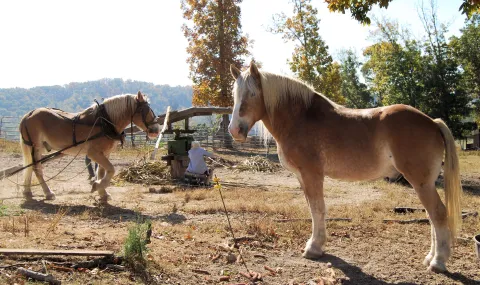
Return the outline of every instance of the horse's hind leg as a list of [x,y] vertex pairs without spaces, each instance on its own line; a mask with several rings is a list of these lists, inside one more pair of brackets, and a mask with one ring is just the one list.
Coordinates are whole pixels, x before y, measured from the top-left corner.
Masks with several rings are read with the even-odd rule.
[[437,272],[443,272],[447,270],[445,264],[450,255],[450,232],[447,223],[447,215],[446,208],[440,198],[436,190],[434,182],[431,182],[427,184],[420,183],[419,185],[414,184],[414,187],[422,203],[426,209],[431,223],[432,229],[431,235],[432,239],[431,243],[432,247],[425,259],[424,263],[429,266],[429,270]]
[[[24,170],[24,188],[23,195],[26,200],[30,200],[34,197],[31,191],[31,181],[33,169],[32,165]],[[33,162],[32,155],[31,150],[32,152],[32,147],[27,145],[22,142],[21,143],[21,144],[23,155],[24,162],[23,163],[24,166],[31,164]]]
[[[33,168],[36,175],[38,181],[42,188],[45,195],[45,199],[48,200],[55,200],[56,196],[55,196],[54,192],[52,192],[46,183],[43,177],[43,167],[42,163],[37,163]],[[42,157],[42,149],[38,148],[35,148],[35,151],[34,156],[36,161],[39,161]]]

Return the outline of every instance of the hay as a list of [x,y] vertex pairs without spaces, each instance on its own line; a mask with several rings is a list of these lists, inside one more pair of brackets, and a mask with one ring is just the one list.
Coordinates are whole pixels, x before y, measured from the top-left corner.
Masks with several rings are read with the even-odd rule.
[[170,174],[170,170],[168,166],[163,162],[144,162],[137,162],[122,170],[115,178],[116,181],[125,181],[138,184],[155,185],[160,185],[165,184],[166,180],[171,178]]
[[278,171],[281,167],[279,165],[273,162],[272,162],[265,157],[257,155],[258,156],[253,156],[245,160],[236,166],[235,167],[236,170],[241,171],[262,172],[266,172],[271,173]]

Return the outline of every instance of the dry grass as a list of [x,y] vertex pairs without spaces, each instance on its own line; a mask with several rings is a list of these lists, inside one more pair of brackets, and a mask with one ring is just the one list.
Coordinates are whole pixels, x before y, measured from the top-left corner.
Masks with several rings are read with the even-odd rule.
[[[395,214],[393,208],[399,206],[422,207],[414,190],[408,187],[378,181],[357,183],[326,183],[327,217],[352,217],[352,222],[334,221],[327,222],[327,257],[317,262],[301,259],[301,251],[311,233],[311,223],[307,221],[280,222],[276,219],[310,218],[309,209],[302,192],[297,189],[285,189],[236,186],[224,186],[222,190],[236,237],[253,236],[254,240],[241,243],[240,247],[251,270],[257,270],[265,264],[272,266],[284,266],[284,273],[276,276],[265,276],[265,284],[285,284],[294,279],[303,284],[326,272],[326,262],[332,260],[332,267],[339,276],[349,275],[352,279],[351,284],[401,283],[434,284],[450,284],[456,282],[443,275],[427,274],[421,262],[428,250],[430,237],[430,226],[425,224],[385,224],[382,219],[404,219],[425,218],[425,213]],[[90,208],[76,215],[62,215],[60,211],[49,214],[35,215],[51,219],[31,226],[32,233],[28,239],[23,237],[23,225],[21,217],[15,217],[15,229],[9,216],[0,217],[3,227],[1,247],[24,245],[43,247],[55,247],[62,244],[76,246],[80,243],[88,247],[98,246],[120,252],[127,237],[129,223],[122,219],[123,215],[139,214],[152,216],[152,243],[149,247],[147,270],[159,273],[154,276],[159,284],[218,284],[217,276],[222,269],[233,277],[229,284],[246,282],[237,275],[244,268],[238,263],[227,264],[221,245],[231,238],[218,189],[181,189],[168,184],[173,193],[150,193],[145,187],[128,185],[128,196],[115,206],[127,211],[116,220],[107,217],[119,213]],[[454,272],[475,279],[479,270],[472,264],[473,248],[470,238],[480,230],[480,217],[468,217],[464,222],[460,240],[448,265]],[[480,210],[480,161],[478,152],[460,153],[463,184],[469,186],[461,202],[464,210]],[[69,284],[120,284],[143,283],[134,272],[115,273],[102,271],[95,275],[84,273],[75,273],[62,279]],[[362,199],[360,189],[368,189],[366,196],[373,192],[378,193],[378,199]],[[204,276],[192,273],[192,268],[206,269],[212,276]],[[56,233],[45,240],[45,231],[47,227],[57,228]],[[266,260],[255,258],[258,253],[267,256]],[[0,276],[0,284],[9,281],[5,276]],[[329,203],[340,199],[350,199],[342,203]],[[216,254],[222,256],[216,261],[211,261]],[[64,231],[72,232],[76,236],[64,235]],[[359,193],[358,199],[347,194]],[[443,200],[443,191],[440,186],[438,191]],[[7,205],[7,216],[11,213],[10,205]]]
[[11,153],[22,153],[20,145],[18,141],[11,141],[3,139],[0,139],[0,152]]
[[239,164],[234,167],[235,170],[243,171],[260,172],[265,172],[272,173],[277,171],[282,167],[276,163],[274,163],[264,156],[256,155],[244,160]]
[[51,234],[55,233],[59,223],[62,219],[68,212],[68,208],[60,208],[54,216],[51,222],[46,229],[45,239],[46,237],[47,239],[50,235]]
[[165,184],[166,180],[170,178],[170,174],[169,167],[162,161],[149,162],[145,161],[141,161],[135,163],[124,169],[120,173],[113,178],[117,183],[123,181],[140,184],[151,185],[160,185]]

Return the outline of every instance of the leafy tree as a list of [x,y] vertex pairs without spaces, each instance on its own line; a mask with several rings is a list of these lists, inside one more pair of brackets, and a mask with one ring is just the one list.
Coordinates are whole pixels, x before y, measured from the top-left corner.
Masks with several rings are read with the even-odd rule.
[[288,17],[283,13],[274,15],[273,20],[273,27],[269,28],[269,31],[276,34],[282,34],[285,41],[292,41],[297,43],[291,58],[288,62],[292,71],[301,79],[312,85],[315,89],[323,93],[328,97],[337,102],[342,103],[343,99],[339,97],[340,93],[335,87],[328,84],[330,82],[336,82],[335,77],[335,66],[332,66],[332,59],[328,52],[328,47],[319,35],[319,24],[320,20],[317,16],[318,12],[311,4],[311,0],[292,0],[294,16]]
[[385,19],[381,20],[376,19],[375,22],[377,29],[371,34],[376,43],[368,47],[364,51],[364,55],[367,60],[363,66],[362,71],[367,82],[370,86],[373,93],[377,98],[378,104],[382,105],[401,104],[407,104],[417,108],[422,109],[425,102],[423,95],[423,84],[422,80],[423,76],[422,47],[420,43],[411,38],[407,30],[402,30],[399,26],[397,22],[389,21]]
[[471,100],[471,98],[461,84],[462,80],[462,75],[459,71],[459,65],[453,55],[453,51],[446,41],[445,36],[447,32],[446,26],[439,23],[436,13],[435,1],[431,0],[429,10],[422,5],[420,16],[427,34],[427,40],[425,50],[424,62],[425,66],[424,74],[425,94],[428,100],[424,111],[432,117],[438,117],[443,119],[451,129],[455,137],[463,137],[467,132],[471,131],[471,125],[463,124],[462,119],[469,114],[469,109],[467,105]]
[[337,103],[343,105],[347,103],[345,99],[342,95],[342,83],[341,68],[339,62],[334,62],[329,65],[322,76],[321,86],[319,87],[323,94],[330,98]]
[[341,83],[341,91],[342,95],[345,99],[347,107],[356,108],[369,108],[373,106],[373,99],[368,89],[366,84],[362,83],[358,75],[358,69],[362,64],[359,60],[354,51],[350,50],[344,51],[342,56],[340,69]]
[[471,102],[474,108],[473,113],[477,123],[480,127],[480,15],[476,15],[466,22],[466,26],[461,30],[462,34],[460,37],[452,37],[449,44],[453,50],[455,59],[460,63],[463,72],[463,84],[467,92],[475,99]]
[[[379,5],[380,8],[388,8],[389,3],[394,0],[361,0],[363,1],[355,0],[325,0],[328,4],[329,10],[333,12],[340,12],[344,14],[346,10],[350,10],[353,18],[360,22],[364,24],[371,24],[371,19],[367,15],[374,5]],[[474,14],[480,12],[480,0],[464,0],[459,9],[459,10],[469,18]]]
[[[185,24],[182,28],[189,44],[186,51],[191,55],[187,60],[190,66],[190,77],[193,82],[193,105],[202,106],[210,105],[228,107],[233,105],[233,97],[231,96],[232,80],[229,70],[230,63],[236,66],[242,66],[244,62],[243,57],[249,54],[248,49],[249,41],[247,36],[242,35],[240,16],[241,11],[239,5],[243,0],[181,0],[181,6],[184,18],[194,24],[190,26]],[[224,115],[222,125],[223,131],[227,129],[229,120],[228,115]]]

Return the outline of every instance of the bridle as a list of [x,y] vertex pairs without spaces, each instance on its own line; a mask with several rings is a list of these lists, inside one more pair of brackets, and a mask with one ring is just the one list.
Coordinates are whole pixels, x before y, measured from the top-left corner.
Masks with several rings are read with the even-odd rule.
[[[157,118],[157,117],[147,101],[140,101],[137,99],[135,99],[137,104],[135,111],[132,113],[131,118],[131,136],[132,146],[134,146],[133,125],[133,118],[135,114],[140,113],[142,117],[142,121],[146,128],[146,138],[148,141],[148,130],[149,126],[153,125],[158,123]],[[147,121],[147,117],[149,113],[152,113],[153,119],[152,121],[148,122]]]

